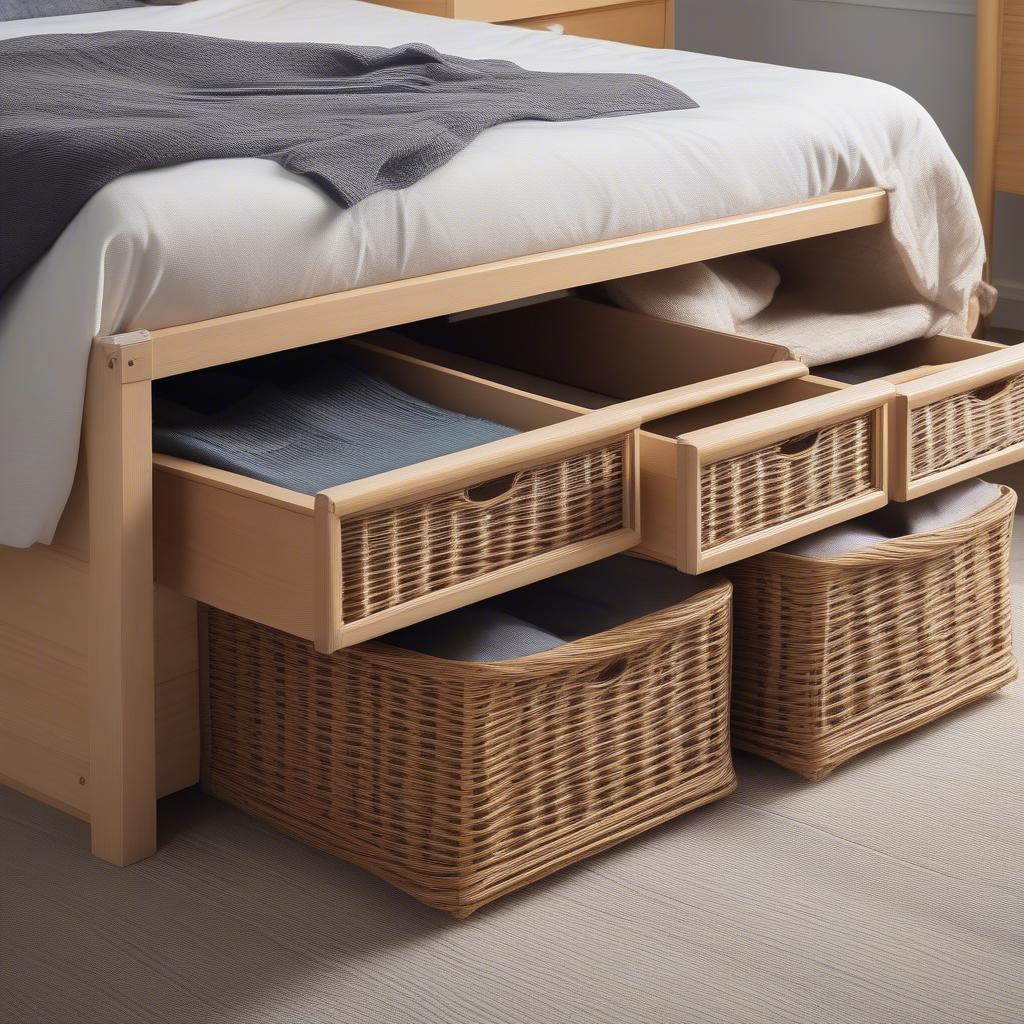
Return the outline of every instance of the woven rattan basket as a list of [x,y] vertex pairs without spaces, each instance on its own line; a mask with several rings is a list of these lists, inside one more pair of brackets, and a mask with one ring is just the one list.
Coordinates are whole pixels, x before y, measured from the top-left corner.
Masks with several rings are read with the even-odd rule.
[[910,476],[913,481],[965,463],[1024,441],[1024,373],[985,388],[958,394],[927,404],[911,412]]
[[293,637],[213,609],[203,612],[203,784],[209,792],[307,842],[362,866],[432,906],[462,917],[512,891],[695,807],[722,797],[736,788],[729,740],[730,586],[725,580],[672,607],[602,633],[514,661],[479,663],[446,661],[372,641],[326,657]]
[[1016,494],[1002,487],[998,499],[963,522],[932,533],[891,540],[877,546],[827,559],[772,552],[732,566],[735,623],[732,728],[735,746],[770,759],[815,781],[862,751],[917,727],[1016,680],[1017,670],[1011,647],[1009,550]]

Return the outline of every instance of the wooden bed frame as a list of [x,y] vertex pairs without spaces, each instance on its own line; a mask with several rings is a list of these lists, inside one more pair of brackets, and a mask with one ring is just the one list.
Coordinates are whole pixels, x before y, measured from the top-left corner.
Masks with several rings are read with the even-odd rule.
[[[89,820],[94,855],[122,866],[149,856],[156,848],[156,798],[198,780],[197,691],[195,605],[153,585],[152,381],[190,371],[423,319],[880,223],[888,214],[887,194],[878,188],[831,194],[786,207],[582,245],[328,295],[159,330],[96,339],[89,370],[84,445],[89,480],[81,478],[52,548],[0,549],[0,628],[30,639],[21,658],[0,668],[0,781]],[[160,715],[162,749],[157,749],[155,716]],[[46,743],[26,740],[27,734],[48,736]],[[39,693],[47,693],[45,723]],[[79,602],[88,599],[87,623]]]

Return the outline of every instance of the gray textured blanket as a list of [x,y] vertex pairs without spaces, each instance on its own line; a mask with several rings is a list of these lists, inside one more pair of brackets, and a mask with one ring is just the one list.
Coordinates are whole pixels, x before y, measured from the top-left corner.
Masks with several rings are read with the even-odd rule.
[[143,0],[0,0],[0,22],[97,12],[134,7],[145,6]]
[[211,158],[261,157],[312,179],[342,207],[350,207],[377,191],[408,187],[452,158],[486,128],[518,119],[557,121],[691,108],[697,104],[672,86],[640,75],[532,73],[506,61],[464,59],[416,43],[394,48],[240,41],[185,34],[119,31],[110,33],[27,36],[0,42],[0,294],[47,250],[86,201],[109,181],[130,172]]
[[342,356],[315,351],[290,353],[163,382],[155,389],[153,442],[155,451],[194,460],[307,494],[487,443],[516,434],[513,428],[440,408],[396,388],[383,378],[361,371]]

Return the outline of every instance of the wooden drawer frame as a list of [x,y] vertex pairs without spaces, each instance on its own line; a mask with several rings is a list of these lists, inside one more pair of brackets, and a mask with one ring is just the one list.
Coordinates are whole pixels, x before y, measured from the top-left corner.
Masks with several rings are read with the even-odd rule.
[[[493,315],[485,325],[471,321],[452,325],[428,324],[412,334],[446,349],[408,349],[434,361],[506,383],[576,409],[611,407],[638,410],[646,426],[640,433],[642,536],[638,551],[690,573],[702,573],[884,506],[888,500],[888,404],[896,388],[886,381],[851,386],[810,376],[804,365],[786,357],[788,350],[749,338],[680,325],[576,298]],[[871,475],[868,490],[824,508],[707,550],[701,546],[701,469],[717,461],[772,446],[871,413]],[[564,341],[584,337],[588,359],[580,359],[578,347],[556,344],[559,332]],[[682,428],[653,422],[671,416],[679,419]],[[688,383],[662,395],[656,390],[682,380]],[[487,335],[476,347],[480,360],[469,355],[479,334]],[[628,358],[623,355],[624,339],[632,333]],[[494,357],[498,366],[480,361]],[[723,417],[716,418],[720,401]]]
[[[1010,384],[1013,378],[1024,378],[1024,345],[1007,347],[996,343],[973,339],[940,336],[923,341],[933,352],[935,363],[929,367],[890,378],[896,385],[891,422],[891,497],[898,501],[908,501],[977,475],[1024,460],[1024,440],[995,449],[941,470],[915,478],[912,471],[913,421],[914,413],[927,406],[1002,383]],[[960,352],[959,361],[941,358],[945,356],[954,357]],[[999,396],[995,395],[978,401],[995,401]]]
[[[822,378],[808,376],[791,384],[832,391],[677,436],[678,477],[680,481],[678,568],[687,573],[701,573],[728,565],[885,506],[888,501],[888,440],[889,406],[895,388],[883,381],[841,387]],[[825,507],[707,548],[702,541],[704,502],[702,475],[704,468],[725,460],[794,442],[867,414],[871,415],[871,478],[868,490]],[[814,443],[809,448],[789,458],[807,458],[814,452]]]
[[[358,364],[381,373],[419,397],[471,415],[485,415],[525,431],[491,443],[335,487],[310,496],[186,460],[156,454],[156,579],[191,598],[315,642],[318,651],[329,653],[462,606],[634,547],[639,541],[639,492],[636,473],[639,415],[635,410],[613,407],[595,412],[550,406],[527,394],[390,351],[368,340],[348,344]],[[618,529],[557,547],[346,622],[342,606],[342,523],[378,510],[405,508],[441,495],[464,493],[483,484],[524,473],[619,440],[623,445],[622,519]],[[507,499],[508,491],[486,499],[491,507]]]

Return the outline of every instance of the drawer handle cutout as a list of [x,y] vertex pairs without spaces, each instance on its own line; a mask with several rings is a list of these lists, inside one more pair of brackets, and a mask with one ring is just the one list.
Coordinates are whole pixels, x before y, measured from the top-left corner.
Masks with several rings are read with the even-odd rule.
[[1013,383],[1013,379],[1008,378],[980,387],[969,393],[969,397],[973,400],[980,402],[988,402],[1001,396],[1010,389]]
[[628,666],[628,660],[625,658],[619,658],[604,667],[595,678],[594,682],[597,684],[605,684],[611,682],[623,674],[626,670]]
[[820,433],[816,431],[811,433],[782,442],[778,447],[779,454],[788,458],[795,458],[803,455],[811,451],[817,443]]
[[513,490],[520,477],[520,473],[515,473],[483,482],[465,489],[464,496],[467,501],[479,504],[487,503],[500,499]]

